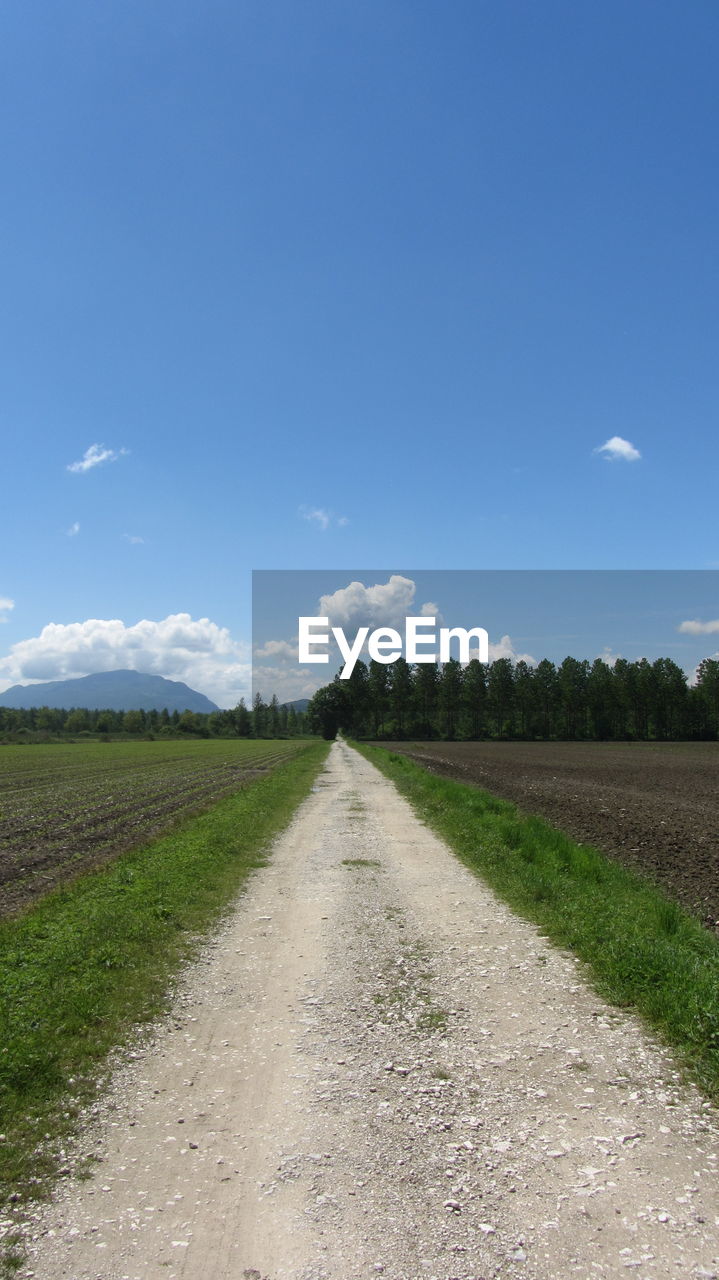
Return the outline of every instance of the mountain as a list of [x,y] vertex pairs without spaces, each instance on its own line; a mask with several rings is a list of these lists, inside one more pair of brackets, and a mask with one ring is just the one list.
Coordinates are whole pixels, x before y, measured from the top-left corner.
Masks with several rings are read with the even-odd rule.
[[301,698],[284,704],[288,709],[293,708],[297,714],[300,712],[304,713],[307,709],[310,700],[307,698]]
[[16,708],[41,707],[128,710],[188,710],[204,713],[219,710],[216,705],[202,694],[193,690],[184,683],[130,670],[117,670],[93,674],[82,678],[36,684],[31,686],[15,685],[0,694],[0,706]]

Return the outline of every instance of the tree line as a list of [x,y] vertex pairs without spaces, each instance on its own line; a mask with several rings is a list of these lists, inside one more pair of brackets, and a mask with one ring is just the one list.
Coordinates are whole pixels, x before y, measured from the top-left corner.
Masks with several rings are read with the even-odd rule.
[[440,666],[430,663],[411,666],[401,657],[390,665],[358,662],[349,681],[336,679],[315,694],[307,710],[309,729],[332,739],[339,729],[352,736],[379,739],[482,739],[658,740],[719,738],[719,661],[708,657],[699,666],[695,682],[690,685],[682,669],[671,658],[631,661],[619,658],[611,665],[599,658],[593,662],[567,657],[559,666],[546,659],[534,666],[502,657],[487,665],[474,660],[464,667],[454,658]]
[[0,737],[6,740],[33,741],[77,736],[212,737],[278,738],[317,733],[332,739],[339,729],[352,736],[380,739],[529,739],[624,740],[719,739],[719,660],[707,657],[699,666],[695,681],[690,685],[682,669],[671,659],[629,661],[619,658],[612,666],[598,658],[592,663],[568,657],[559,666],[546,659],[535,666],[502,658],[486,665],[474,660],[464,667],[454,658],[443,664],[409,664],[401,657],[391,664],[358,661],[348,682],[337,678],[314,695],[305,713],[257,692],[249,708],[242,698],[235,708],[211,713],[42,707],[22,709],[0,707]]
[[243,698],[234,709],[203,713],[189,711],[127,710],[73,708],[63,709],[44,707],[20,709],[0,707],[0,736],[6,739],[44,740],[81,735],[105,737],[117,736],[172,737],[217,737],[278,738],[300,736],[308,732],[305,713],[288,704],[280,704],[276,695],[266,704],[259,692],[248,709]]

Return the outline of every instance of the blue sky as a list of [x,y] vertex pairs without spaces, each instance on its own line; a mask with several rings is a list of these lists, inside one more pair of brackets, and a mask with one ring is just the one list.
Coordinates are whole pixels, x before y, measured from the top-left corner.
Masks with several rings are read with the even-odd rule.
[[4,469],[0,579],[0,685],[136,664],[191,683],[223,702],[232,701],[247,678],[251,569],[420,564],[428,568],[708,568],[719,564],[716,512],[719,168],[719,12],[714,4],[527,2],[392,0],[279,2],[38,0],[4,6],[0,16],[0,151],[3,177],[0,423]]

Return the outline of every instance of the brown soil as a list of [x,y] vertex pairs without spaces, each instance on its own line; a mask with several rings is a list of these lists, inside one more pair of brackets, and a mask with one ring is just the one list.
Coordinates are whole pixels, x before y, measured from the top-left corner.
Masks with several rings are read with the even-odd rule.
[[580,842],[589,843],[648,875],[708,925],[719,926],[719,744],[715,743],[399,743],[391,746],[433,771],[475,785],[514,802],[525,811],[541,815]]

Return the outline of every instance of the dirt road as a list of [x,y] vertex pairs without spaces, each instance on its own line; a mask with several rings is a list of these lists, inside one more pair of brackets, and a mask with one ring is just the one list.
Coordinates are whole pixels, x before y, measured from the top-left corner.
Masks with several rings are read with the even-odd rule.
[[669,1056],[645,1037],[634,1020],[610,1010],[583,984],[572,958],[551,948],[532,927],[516,919],[419,823],[388,781],[343,743],[337,743],[315,789],[185,984],[174,1017],[120,1074],[92,1138],[102,1159],[90,1181],[67,1186],[59,1200],[39,1216],[23,1275],[45,1280],[181,1280],[349,1280],[381,1275],[387,1280],[486,1280],[493,1276],[562,1280],[566,1277],[712,1277],[719,1272],[718,1117],[699,1096],[680,1087]]

